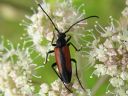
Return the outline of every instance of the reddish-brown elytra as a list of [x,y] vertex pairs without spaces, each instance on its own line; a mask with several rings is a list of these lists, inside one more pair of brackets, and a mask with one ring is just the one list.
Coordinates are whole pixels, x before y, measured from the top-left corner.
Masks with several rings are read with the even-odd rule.
[[[89,18],[95,17],[98,18],[98,16],[90,16],[82,19],[76,22],[69,27],[68,30],[67,30],[64,32],[60,32],[60,31],[55,25],[51,18],[46,12],[41,5],[42,4],[38,4],[41,9],[42,9],[45,14],[49,19],[53,25],[58,34],[58,37],[56,43],[57,44],[53,44],[54,36],[51,43],[52,46],[55,46],[54,50],[49,51],[46,56],[46,62],[44,63],[47,63],[47,59],[49,54],[55,52],[55,56],[56,62],[52,64],[51,68],[52,66],[52,68],[63,83],[66,88],[71,92],[73,92],[65,85],[68,84],[71,82],[72,72],[72,70],[71,61],[75,63],[76,71],[76,76],[80,85],[83,90],[84,90],[84,88],[81,83],[78,76],[77,67],[77,63],[75,59],[71,58],[70,53],[69,46],[72,45],[76,51],[80,51],[80,49],[78,49],[70,42],[68,41],[72,38],[70,37],[72,36],[68,35],[69,36],[66,40],[66,33],[69,32],[70,29],[75,25],[80,22],[85,20]],[[54,67],[56,66],[56,64],[59,71],[59,73],[56,71]]]

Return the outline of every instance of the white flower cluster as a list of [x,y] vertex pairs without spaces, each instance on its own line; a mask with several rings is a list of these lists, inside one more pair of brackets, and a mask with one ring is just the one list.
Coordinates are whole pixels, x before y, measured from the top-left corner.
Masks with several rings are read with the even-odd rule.
[[[37,12],[31,16],[25,16],[31,21],[30,25],[28,25],[26,29],[27,29],[28,36],[31,38],[35,48],[45,59],[46,55],[46,52],[53,48],[50,43],[52,40],[53,36],[53,32],[55,33],[55,37],[57,35],[54,28],[52,24],[48,18],[43,12],[41,9],[42,8],[38,8]],[[43,3],[41,5],[47,13],[52,19],[55,24],[60,31],[63,32],[67,30],[72,24],[81,19],[83,19],[85,13],[83,11],[82,15],[79,11],[82,5],[77,9],[79,10],[75,10],[72,5],[72,0],[65,0],[62,2],[60,2],[57,0],[54,2],[56,4],[51,4],[51,6],[48,2],[47,4],[44,0]],[[82,22],[76,25],[76,26],[72,28],[73,34],[75,34],[77,32],[81,33],[84,28],[85,22]],[[78,34],[77,37],[80,37],[78,36],[82,34]],[[80,30],[81,32],[79,32]]]
[[[114,96],[128,96],[128,60],[128,22],[128,18],[126,18],[128,13],[127,8],[122,12],[123,14],[123,15],[120,21],[118,21],[114,20],[111,16],[110,19],[111,21],[109,26],[105,27],[105,28],[101,26],[97,21],[95,27],[95,28],[98,33],[99,35],[100,33],[100,37],[95,38],[95,40],[93,41],[91,48],[92,48],[89,54],[91,59],[89,59],[93,61],[93,64],[97,64],[93,67],[95,67],[95,71],[92,73],[100,77],[104,75],[108,75],[110,77],[109,80],[110,83],[114,89],[113,90],[112,94],[114,94]],[[109,91],[109,89],[107,93],[112,93]],[[95,42],[95,45],[92,45],[94,44]],[[128,3],[128,0],[127,1]]]
[[126,0],[126,5],[127,5],[123,11],[122,10],[122,15],[127,17],[128,15],[128,0]]
[[[72,85],[68,85],[68,88],[72,88],[70,89],[74,92],[72,93],[71,93],[65,88],[63,84],[60,80],[59,78],[58,80],[56,80],[52,83],[51,83],[50,87],[48,84],[44,83],[39,87],[41,87],[40,92],[39,91],[40,96],[85,96],[85,95],[85,93],[83,90],[80,86],[78,82],[74,82],[74,84]],[[89,91],[90,90],[87,90],[88,92],[86,94],[88,93],[89,94],[90,94]],[[86,95],[87,96],[91,96],[90,95]]]
[[5,40],[0,41],[0,88],[1,92],[5,95],[3,96],[32,96],[34,92],[34,86],[32,84],[32,80],[31,82],[32,77],[32,73],[35,65],[31,63],[33,62],[32,61],[29,54],[29,49],[27,48],[20,49],[19,46],[16,48],[15,49],[13,45],[11,44],[13,43],[8,42],[8,47],[5,46],[4,41]]

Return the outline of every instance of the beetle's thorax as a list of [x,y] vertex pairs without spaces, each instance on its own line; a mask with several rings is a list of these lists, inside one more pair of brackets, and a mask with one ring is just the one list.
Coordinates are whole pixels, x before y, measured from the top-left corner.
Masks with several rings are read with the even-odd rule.
[[65,33],[60,33],[59,35],[58,33],[58,38],[56,42],[56,47],[62,47],[66,45],[66,42],[65,37],[66,37]]

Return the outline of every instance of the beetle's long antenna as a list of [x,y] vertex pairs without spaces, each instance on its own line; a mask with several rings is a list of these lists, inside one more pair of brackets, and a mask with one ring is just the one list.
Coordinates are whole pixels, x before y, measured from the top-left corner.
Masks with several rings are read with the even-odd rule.
[[76,22],[69,27],[68,30],[65,31],[64,33],[70,32],[69,31],[72,27],[80,22],[90,18],[97,17],[95,18],[100,18],[97,16],[90,16],[85,18],[84,18]]
[[60,32],[56,26],[55,25],[51,18],[43,8],[41,5],[41,4],[38,3],[38,1],[36,1],[37,4],[42,10],[49,19],[57,32],[60,33]]

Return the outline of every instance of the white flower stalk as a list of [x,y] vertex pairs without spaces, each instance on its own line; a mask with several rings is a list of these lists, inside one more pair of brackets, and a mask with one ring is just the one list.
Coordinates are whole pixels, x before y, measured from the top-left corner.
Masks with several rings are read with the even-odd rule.
[[[36,13],[31,16],[27,16],[27,17],[31,22],[31,24],[27,26],[27,31],[28,35],[32,40],[35,48],[45,59],[46,55],[46,51],[47,52],[52,49],[54,48],[51,46],[51,42],[53,37],[53,31],[55,34],[55,36],[57,36],[57,33],[54,28],[48,17],[45,15],[41,9],[42,8],[38,8],[37,13]],[[54,4],[50,5],[51,4],[47,3],[44,1],[41,5],[47,13],[52,19],[55,24],[60,31],[63,32],[67,30],[72,24],[79,20],[84,18],[85,13],[83,11],[82,15],[79,11],[80,8],[79,7],[76,11],[75,9],[72,5],[72,0],[68,1],[69,0],[64,0],[63,2],[55,1]],[[77,37],[80,37],[81,35],[81,31],[82,33],[84,28],[85,22],[81,22],[72,28],[70,33],[73,34],[77,35]],[[54,42],[55,42],[57,38],[55,37],[54,40],[55,38]]]
[[[128,21],[128,8],[126,7],[122,13],[123,15],[120,21],[117,21],[110,17],[110,25],[106,27],[105,28],[101,26],[97,21],[95,27],[95,28],[98,33],[100,36],[98,37],[94,36],[94,40],[90,48],[91,51],[90,51],[89,55],[91,59],[89,60],[93,60],[94,68],[95,66],[95,71],[92,73],[100,77],[106,75],[107,75],[110,77],[109,80],[110,83],[113,88],[113,90],[108,90],[107,94],[108,93],[116,94],[113,96],[126,96],[128,95],[127,91],[128,87],[128,81],[127,83],[128,77]],[[127,0],[126,4],[127,4],[128,0]],[[97,43],[95,43],[96,42],[97,40]],[[94,46],[94,42],[95,44]]]
[[3,39],[0,43],[0,90],[3,92],[4,96],[32,96],[34,93],[34,86],[32,84],[32,74],[35,66],[36,65],[32,64],[32,60],[31,60],[29,52],[29,48],[24,48],[20,49],[20,47],[18,44],[17,48],[13,48],[15,47],[11,44],[13,43],[8,42],[8,47],[5,47],[4,45],[4,41]]
[[40,86],[41,88],[39,92],[39,95],[42,96],[92,96],[90,95],[91,93],[89,90],[88,88],[86,93],[81,87],[77,81],[76,80],[73,84],[69,84],[68,87],[69,89],[70,87],[73,92],[74,93],[71,93],[68,91],[60,80],[59,78],[58,80],[56,80],[52,83],[49,85],[45,83],[44,83]]

